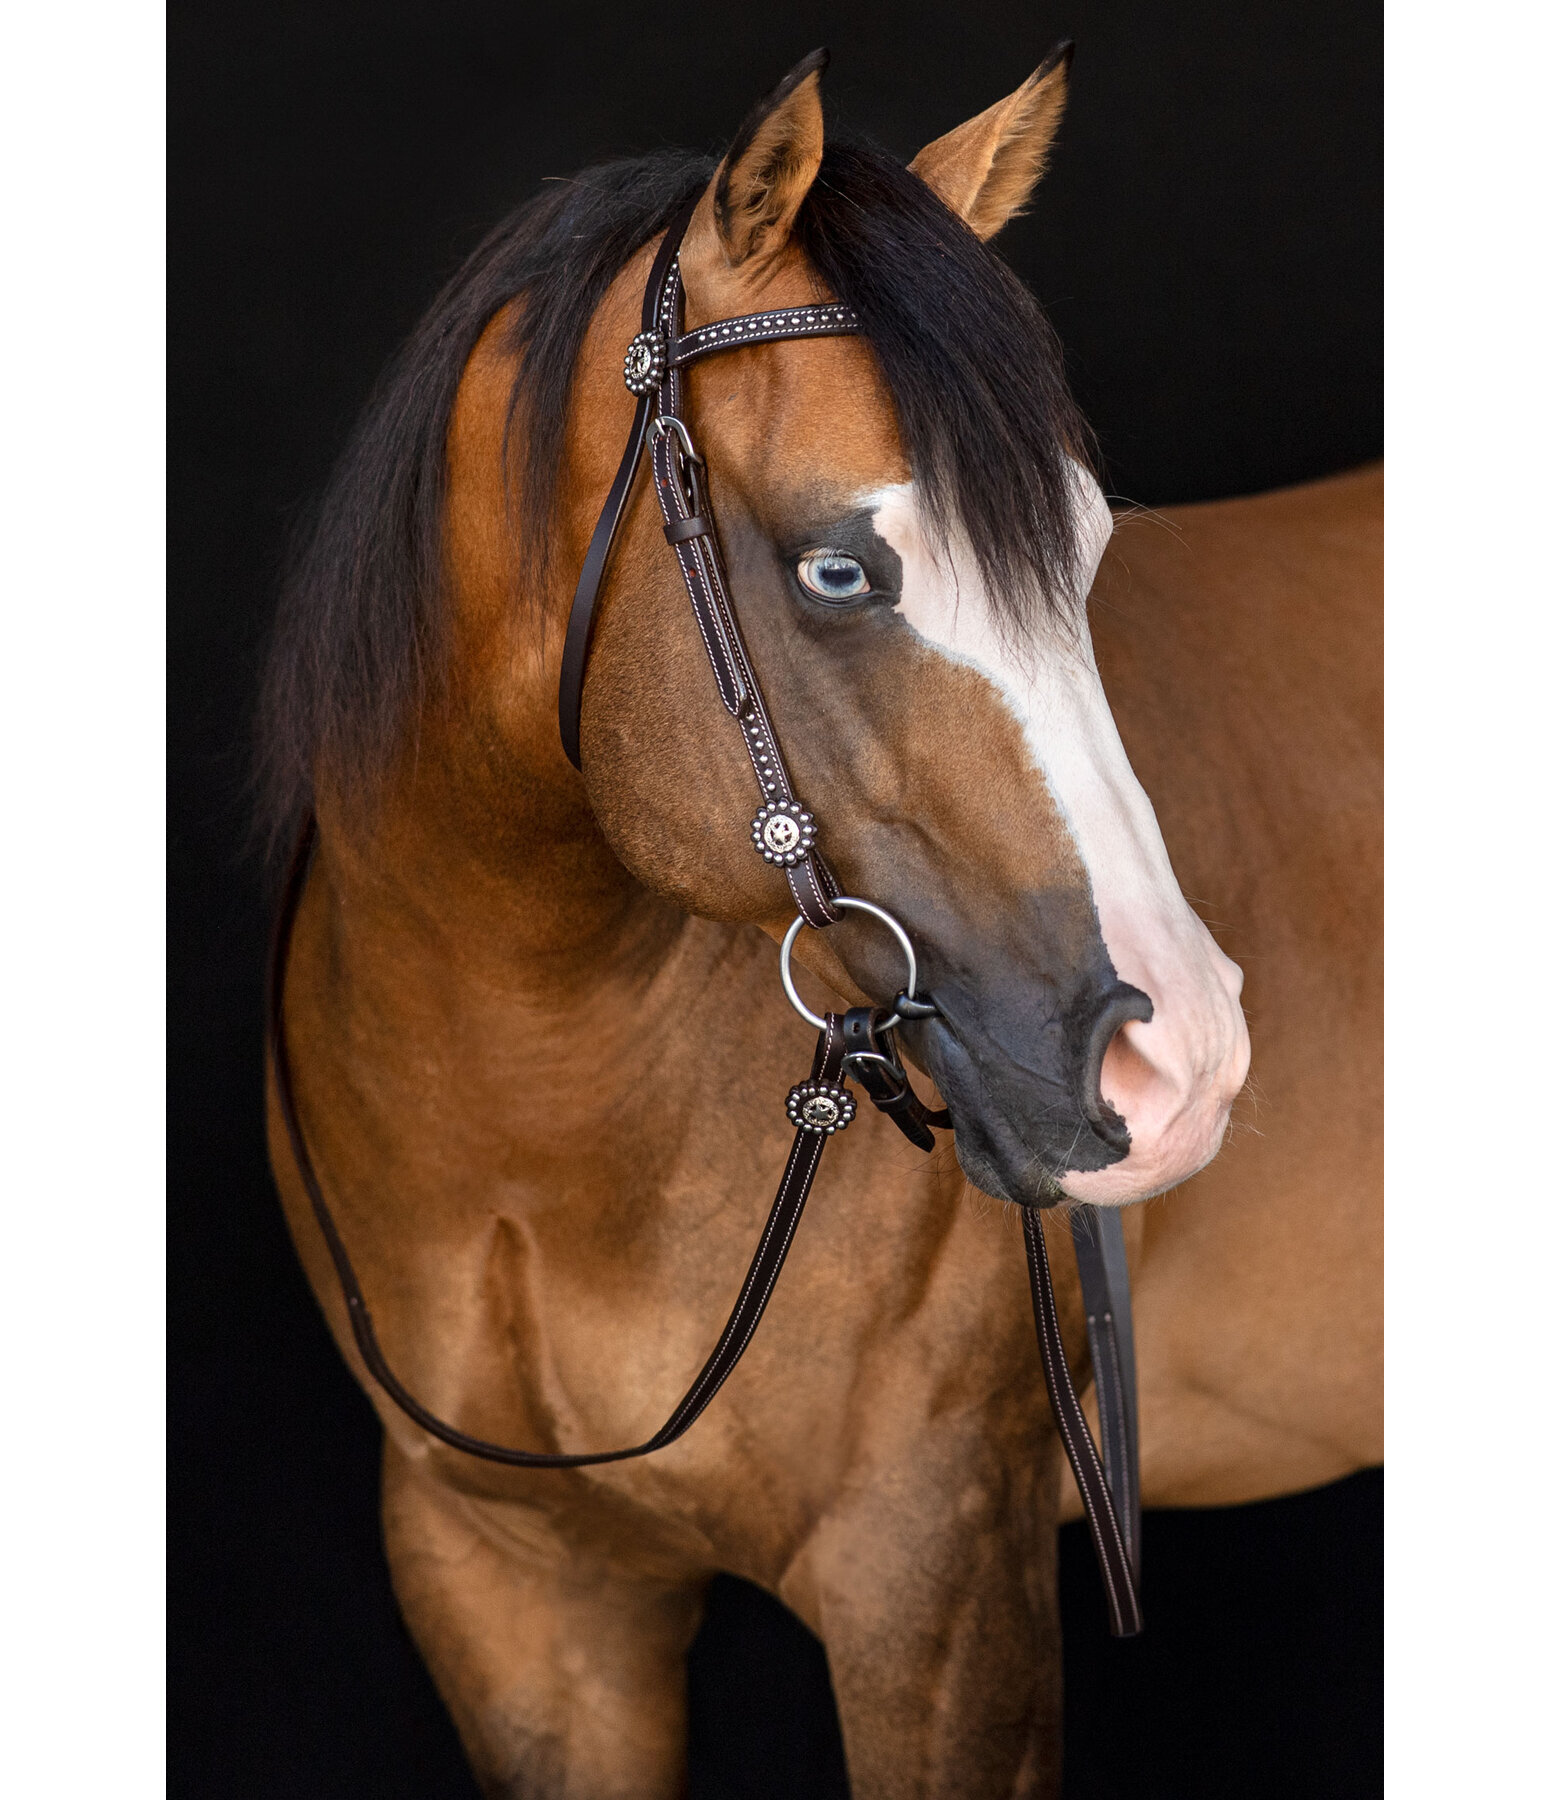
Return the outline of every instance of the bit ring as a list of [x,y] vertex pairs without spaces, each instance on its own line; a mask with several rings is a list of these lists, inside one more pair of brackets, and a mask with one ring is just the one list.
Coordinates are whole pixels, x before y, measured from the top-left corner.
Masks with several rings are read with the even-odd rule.
[[[914,1000],[918,972],[916,956],[909,935],[899,921],[883,908],[869,901],[849,896],[837,896],[830,902],[835,907],[862,911],[877,919],[891,931],[903,949],[907,961],[908,977],[903,993],[905,999]],[[806,921],[799,913],[787,930],[781,946],[780,959],[781,982],[789,1002],[801,1017],[816,1029],[824,1029],[825,1019],[808,1008],[796,991],[791,970],[791,953],[796,938]],[[896,1011],[889,1019],[878,1026],[878,1031],[889,1031],[899,1024],[901,1015]]]

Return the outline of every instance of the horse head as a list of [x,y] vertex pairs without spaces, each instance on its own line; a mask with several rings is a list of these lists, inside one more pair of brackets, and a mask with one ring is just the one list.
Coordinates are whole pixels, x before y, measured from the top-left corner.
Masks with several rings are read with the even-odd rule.
[[[686,329],[759,310],[837,300],[856,314],[861,334],[746,345],[687,370],[687,423],[708,465],[708,492],[735,609],[797,796],[818,820],[819,849],[845,891],[884,906],[909,929],[936,1015],[903,1025],[902,1044],[950,1105],[962,1168],[984,1192],[1015,1202],[1134,1200],[1178,1183],[1214,1155],[1248,1063],[1238,976],[1179,893],[1154,815],[1127,762],[1096,671],[1084,603],[1111,526],[1052,334],[1035,302],[986,243],[1036,185],[1065,101],[1068,57],[1057,52],[1015,93],[902,164],[869,147],[826,140],[814,56],[750,115],[719,165],[674,153],[593,169],[546,192],[491,233],[425,317],[362,416],[288,582],[264,697],[265,788],[276,842],[312,808],[338,857],[379,834],[370,866],[421,893],[465,945],[601,943],[636,895],[668,928],[683,912],[783,933],[794,911],[785,879],[749,845],[759,799],[739,729],[722,706],[648,482],[637,482],[600,594],[580,718],[580,773],[568,761],[556,725],[564,615],[635,404],[620,373],[663,229],[694,206],[678,254]],[[854,915],[799,940],[800,957],[838,992],[885,1003],[900,987],[899,948],[875,923]],[[451,926],[452,878],[471,883],[465,921],[477,918],[500,866],[507,925]],[[368,788],[401,796],[384,814],[361,804]]]
[[[1135,1200],[1179,1183],[1214,1155],[1248,1066],[1239,974],[1186,903],[1103,696],[1084,607],[1111,525],[1043,316],[984,243],[1024,204],[1038,179],[1065,101],[1068,55],[1058,52],[1009,98],[925,148],[907,171],[875,153],[825,143],[817,57],[798,67],[746,121],[700,198],[680,251],[687,329],[751,311],[839,299],[856,308],[864,336],[750,346],[692,371],[688,402],[743,631],[800,799],[819,818],[823,851],[846,892],[880,901],[908,926],[937,1015],[901,1029],[910,1057],[929,1071],[953,1113],[959,1162],[978,1188],[1012,1202]],[[784,932],[793,910],[784,880],[748,849],[748,818],[757,800],[738,731],[723,711],[650,496],[636,496],[603,598],[582,716],[583,773],[591,806],[615,852],[639,880],[695,913]],[[801,958],[838,991],[886,1000],[900,985],[897,947],[870,923],[851,919],[801,940]],[[644,274],[641,253],[598,309],[579,368],[570,441],[596,429],[588,387],[612,381]],[[596,495],[573,492],[574,531],[596,511]]]

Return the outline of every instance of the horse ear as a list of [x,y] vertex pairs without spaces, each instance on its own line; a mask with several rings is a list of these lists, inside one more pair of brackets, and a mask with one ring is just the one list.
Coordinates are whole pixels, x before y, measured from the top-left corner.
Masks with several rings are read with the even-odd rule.
[[803,59],[745,119],[691,219],[680,254],[686,286],[705,304],[715,288],[745,284],[773,260],[786,245],[796,215],[818,171],[823,156],[823,118],[818,84],[829,59],[827,50],[819,48]]
[[983,241],[990,238],[1023,209],[1041,176],[1066,103],[1069,69],[1075,46],[1068,40],[1055,48],[1031,77],[1010,96],[923,148],[910,166]]

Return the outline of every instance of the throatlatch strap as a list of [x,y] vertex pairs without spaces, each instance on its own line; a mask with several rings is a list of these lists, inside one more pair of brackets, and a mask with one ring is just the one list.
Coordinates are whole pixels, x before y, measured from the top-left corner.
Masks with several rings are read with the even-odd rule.
[[[735,1305],[712,1352],[669,1418],[648,1441],[605,1452],[551,1453],[506,1447],[469,1435],[435,1415],[407,1390],[387,1363],[351,1261],[324,1196],[299,1117],[284,1023],[284,984],[293,929],[316,840],[316,822],[309,817],[291,865],[276,929],[268,989],[269,1037],[277,1094],[292,1154],[344,1294],[354,1341],[369,1372],[399,1408],[425,1431],[454,1448],[484,1460],[521,1467],[572,1468],[617,1462],[646,1455],[673,1443],[694,1423],[732,1372],[759,1325],[777,1281],[809,1195],[827,1136],[798,1127],[777,1193]],[[834,1091],[844,1086],[841,1016],[830,1014],[818,1039],[810,1079]]]
[[1098,1558],[1113,1636],[1132,1637],[1143,1628],[1135,1575],[1127,1554],[1124,1536],[1104,1469],[1082,1411],[1063,1348],[1052,1278],[1040,1213],[1024,1207],[1023,1226],[1036,1326],[1045,1382],[1058,1431],[1079,1489]]

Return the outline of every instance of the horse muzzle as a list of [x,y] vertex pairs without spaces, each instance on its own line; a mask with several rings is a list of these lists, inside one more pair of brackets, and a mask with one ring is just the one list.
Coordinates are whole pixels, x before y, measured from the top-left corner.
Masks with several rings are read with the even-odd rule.
[[1106,956],[1064,983],[1025,978],[988,985],[941,976],[930,985],[938,1016],[905,1029],[910,1053],[930,1072],[952,1115],[959,1161],[971,1183],[993,1197],[1024,1206],[1047,1206],[1065,1199],[1116,1205],[1152,1196],[1187,1179],[1215,1155],[1247,1072],[1248,1044],[1237,999],[1238,970],[1223,956],[1210,992],[1181,992],[1161,982],[1156,996],[1116,976]]

